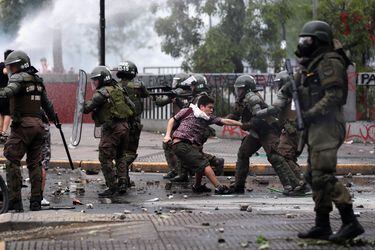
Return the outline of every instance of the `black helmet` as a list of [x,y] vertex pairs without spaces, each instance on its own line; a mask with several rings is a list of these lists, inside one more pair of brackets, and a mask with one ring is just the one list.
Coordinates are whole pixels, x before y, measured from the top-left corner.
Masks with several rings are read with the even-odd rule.
[[287,71],[285,70],[283,71],[279,71],[281,72],[277,73],[274,79],[274,83],[277,84],[278,88],[280,89],[289,79],[289,75]]
[[200,84],[200,87],[207,86],[207,80],[203,75],[199,74],[194,74],[192,75],[186,79],[187,80],[182,81],[180,85],[183,87],[189,87],[194,86],[198,87]]
[[[180,73],[176,74],[173,78],[172,87],[173,89],[180,88],[186,89],[186,86],[181,85],[182,82],[189,78],[189,75],[185,73]],[[190,89],[190,86],[188,86],[188,89]]]
[[99,86],[105,85],[109,84],[113,82],[113,78],[112,78],[110,70],[105,66],[98,66],[93,69],[93,70],[90,77],[92,79],[98,79],[99,81]]
[[329,24],[323,21],[316,20],[305,23],[299,35],[301,37],[309,36],[314,37],[321,41],[322,42],[329,44],[333,43],[332,42],[333,37],[333,33],[331,28]]
[[249,90],[255,92],[262,90],[259,88],[257,88],[255,78],[250,75],[240,75],[236,80],[234,86],[236,88],[244,88],[248,91]]
[[138,70],[136,66],[133,62],[129,61],[124,61],[119,64],[117,68],[118,72],[116,74],[117,77],[121,79],[125,78],[126,79],[131,80],[138,74]]
[[20,67],[20,70],[23,70],[28,68],[31,66],[30,63],[30,59],[28,55],[25,52],[18,50],[11,52],[7,57],[4,62],[5,66],[12,65],[16,65]]

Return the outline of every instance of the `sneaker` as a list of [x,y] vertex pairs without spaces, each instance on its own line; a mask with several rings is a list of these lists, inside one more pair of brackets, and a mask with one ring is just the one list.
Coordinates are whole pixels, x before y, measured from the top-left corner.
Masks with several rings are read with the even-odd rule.
[[233,193],[231,189],[228,187],[224,185],[222,185],[218,186],[215,190],[215,194],[224,195],[232,194]]
[[43,198],[41,202],[41,206],[49,206],[50,204],[50,202],[44,198]]
[[200,193],[211,192],[211,189],[205,186],[207,185],[205,184],[198,186],[195,185],[195,183],[192,187],[192,191],[195,193]]

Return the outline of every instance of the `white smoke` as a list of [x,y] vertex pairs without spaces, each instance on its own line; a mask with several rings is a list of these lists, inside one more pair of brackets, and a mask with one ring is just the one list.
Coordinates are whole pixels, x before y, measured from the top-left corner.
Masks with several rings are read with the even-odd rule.
[[[76,72],[79,68],[89,71],[98,64],[98,39],[99,17],[99,0],[55,0],[51,6],[37,12],[32,12],[23,19],[15,40],[0,41],[0,51],[10,48],[23,50],[30,55],[32,64],[37,68],[41,69],[40,58],[46,57],[50,68],[53,68],[52,47],[53,34],[55,29],[61,29],[62,39],[63,62],[65,70],[69,70],[72,66]],[[160,39],[153,29],[155,17],[150,13],[150,6],[156,3],[164,2],[164,0],[145,1],[135,0],[106,0],[106,66],[114,67],[122,60],[130,60],[136,63],[140,71],[144,66],[180,66],[182,60],[176,60],[161,52],[160,45]]]

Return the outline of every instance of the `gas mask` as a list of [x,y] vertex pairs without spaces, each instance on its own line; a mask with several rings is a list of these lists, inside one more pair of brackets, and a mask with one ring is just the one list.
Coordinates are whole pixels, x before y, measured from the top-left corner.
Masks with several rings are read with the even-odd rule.
[[313,37],[309,36],[303,36],[305,37],[300,37],[299,40],[297,48],[297,53],[295,54],[299,57],[309,58],[316,49],[316,41]]

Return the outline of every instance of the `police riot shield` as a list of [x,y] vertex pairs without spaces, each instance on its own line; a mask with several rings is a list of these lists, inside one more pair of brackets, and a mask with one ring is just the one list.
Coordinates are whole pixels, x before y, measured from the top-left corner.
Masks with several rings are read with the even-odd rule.
[[79,72],[79,77],[78,86],[76,94],[76,108],[75,108],[73,124],[72,130],[72,134],[70,138],[70,146],[71,146],[75,147],[79,145],[81,138],[82,127],[83,121],[83,110],[86,93],[87,77],[87,76],[86,72],[80,69]]
[[101,126],[99,127],[95,126],[94,129],[94,138],[101,138]]

